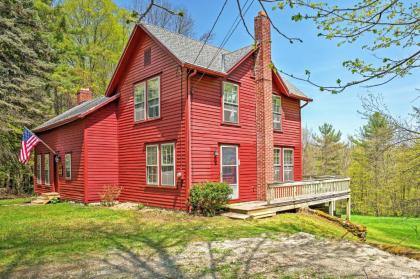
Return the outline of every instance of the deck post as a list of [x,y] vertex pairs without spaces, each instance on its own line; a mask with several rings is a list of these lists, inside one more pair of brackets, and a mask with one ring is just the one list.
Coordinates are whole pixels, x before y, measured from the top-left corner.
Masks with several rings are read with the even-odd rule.
[[349,196],[348,200],[347,198],[346,213],[346,220],[350,220],[351,214],[351,197]]
[[329,215],[334,216],[335,206],[335,201],[333,200],[329,202]]

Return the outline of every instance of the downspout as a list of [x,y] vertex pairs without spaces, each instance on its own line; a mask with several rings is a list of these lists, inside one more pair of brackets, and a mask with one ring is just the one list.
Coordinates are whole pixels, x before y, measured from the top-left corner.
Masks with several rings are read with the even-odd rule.
[[191,140],[192,136],[191,127],[191,102],[192,104],[191,95],[192,91],[191,93],[192,88],[191,83],[191,78],[195,76],[197,74],[197,70],[193,70],[192,72],[187,71],[187,115],[186,119],[187,123],[187,139],[188,157],[187,172],[188,170],[187,179],[187,199],[188,199],[190,187],[191,187],[192,177],[192,170],[191,163],[192,159],[191,150]]

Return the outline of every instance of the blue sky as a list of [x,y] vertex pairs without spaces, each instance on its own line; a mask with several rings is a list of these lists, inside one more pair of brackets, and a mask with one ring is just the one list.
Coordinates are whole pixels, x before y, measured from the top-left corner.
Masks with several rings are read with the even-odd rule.
[[[344,81],[354,79],[358,76],[353,76],[341,66],[342,61],[358,57],[372,59],[371,55],[362,51],[360,44],[337,47],[337,41],[329,41],[316,36],[318,32],[312,22],[302,22],[296,23],[290,20],[291,13],[278,10],[273,11],[268,8],[270,16],[277,26],[286,34],[303,39],[303,43],[290,44],[272,29],[272,59],[278,68],[293,74],[303,76],[305,69],[311,70],[312,79],[320,84],[327,85],[333,85],[338,77]],[[321,92],[316,88],[304,82],[288,78],[315,101],[304,108],[302,112],[302,125],[315,130],[325,122],[330,123],[336,128],[342,131],[344,136],[351,135],[366,122],[358,112],[362,109],[360,97],[369,94],[382,94],[384,101],[388,108],[394,115],[403,117],[409,113],[413,105],[420,106],[420,91],[415,90],[420,88],[418,71],[410,76],[393,81],[383,86],[371,88],[354,87],[335,95],[325,92]],[[224,1],[220,0],[213,0],[187,1],[177,0],[172,2],[176,5],[186,8],[190,13],[195,23],[195,33],[200,34],[209,31]],[[236,0],[229,0],[227,5],[215,29],[215,38],[211,44],[218,46],[225,36],[238,14]],[[246,32],[241,23],[224,48],[233,50],[252,43],[252,39]],[[245,16],[249,28],[253,33],[253,19],[260,9],[259,4],[255,1]],[[130,9],[133,0],[116,0],[117,4]],[[389,50],[388,55],[402,55]],[[246,0],[241,0],[242,4]]]

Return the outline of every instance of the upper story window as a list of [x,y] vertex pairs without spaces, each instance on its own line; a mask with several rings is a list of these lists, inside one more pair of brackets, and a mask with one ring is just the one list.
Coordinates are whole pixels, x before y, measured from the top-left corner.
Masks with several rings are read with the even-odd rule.
[[284,148],[283,151],[283,171],[284,181],[293,181],[294,179],[294,150],[289,148]]
[[136,84],[134,88],[134,121],[142,121],[148,119],[154,119],[160,117],[160,77],[158,76],[150,79],[146,81]]
[[72,174],[72,167],[71,169],[72,160],[71,153],[66,153],[65,156],[65,179],[70,180],[71,180]]
[[223,82],[223,122],[234,123],[238,123],[238,85],[231,83],[227,82]]
[[274,95],[273,94],[272,99],[273,123],[273,129],[276,130],[281,130],[281,97],[276,95]]
[[274,181],[277,182],[282,181],[281,176],[281,148],[274,148]]
[[144,66],[150,65],[151,63],[151,48],[148,48],[144,50]]
[[45,185],[50,185],[50,163],[49,154],[45,154],[44,157],[44,179]]
[[39,153],[36,158],[36,163],[37,163],[36,167],[37,173],[37,184],[42,184],[42,157]]

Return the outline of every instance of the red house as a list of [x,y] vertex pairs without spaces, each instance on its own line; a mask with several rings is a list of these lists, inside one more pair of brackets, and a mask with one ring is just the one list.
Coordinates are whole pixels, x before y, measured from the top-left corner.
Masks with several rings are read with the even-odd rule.
[[301,181],[302,174],[301,109],[311,100],[277,73],[271,63],[270,22],[264,13],[259,13],[255,20],[255,35],[257,44],[230,51],[202,43],[152,25],[140,24],[135,27],[103,97],[93,99],[89,89],[82,89],[78,94],[78,105],[37,127],[34,131],[42,140],[55,150],[56,154],[51,153],[45,146],[40,144],[36,147],[35,164],[35,193],[56,191],[60,193],[62,199],[73,200],[87,203],[100,201],[105,185],[118,185],[122,187],[119,201],[132,201],[165,208],[186,209],[189,190],[192,184],[204,181],[225,181],[234,188],[232,202],[239,202],[265,200],[269,183],[281,181]]

